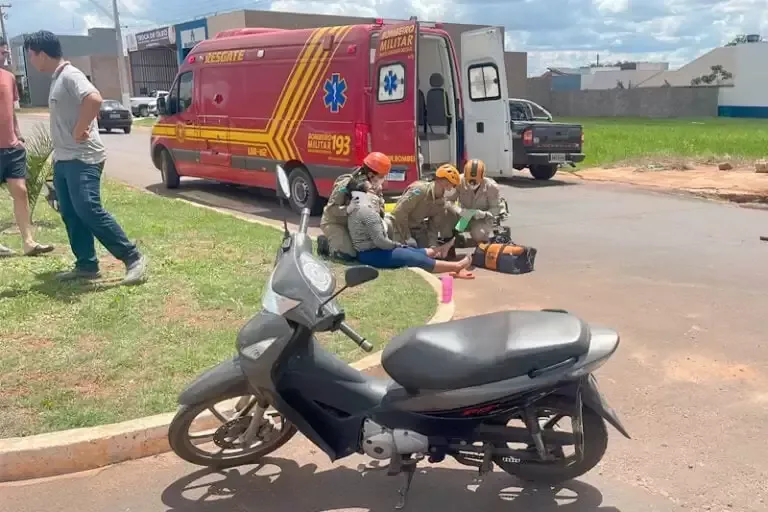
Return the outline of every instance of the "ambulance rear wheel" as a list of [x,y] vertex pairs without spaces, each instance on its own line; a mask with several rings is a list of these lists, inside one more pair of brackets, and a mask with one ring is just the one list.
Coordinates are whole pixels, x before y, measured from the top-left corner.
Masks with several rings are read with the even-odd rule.
[[175,189],[179,187],[180,183],[180,177],[177,172],[175,165],[168,151],[164,149],[161,153],[161,175],[163,183],[167,189]]
[[313,179],[309,173],[303,168],[297,167],[289,174],[290,196],[291,207],[299,214],[303,208],[308,208],[313,216],[322,212],[322,202]]

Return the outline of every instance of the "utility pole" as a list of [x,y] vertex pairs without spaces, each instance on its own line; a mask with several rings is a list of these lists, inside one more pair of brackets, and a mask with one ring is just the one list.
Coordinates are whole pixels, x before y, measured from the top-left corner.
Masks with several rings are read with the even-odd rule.
[[13,6],[10,4],[0,4],[0,29],[2,32],[2,37],[8,42],[4,21],[7,14],[2,10],[9,9]]
[[118,72],[120,84],[122,104],[126,107],[130,109],[130,90],[128,82],[126,65],[124,53],[122,33],[120,24],[117,0],[112,0],[114,26],[116,33],[118,57]]
[[[0,29],[2,32],[2,36],[3,38],[10,48],[10,43],[7,36],[5,25],[5,18],[8,14],[3,9],[9,9],[13,6],[10,4],[0,4]],[[14,69],[10,66],[12,66],[12,51],[7,57],[7,63],[3,62],[0,65],[6,64],[9,68]]]

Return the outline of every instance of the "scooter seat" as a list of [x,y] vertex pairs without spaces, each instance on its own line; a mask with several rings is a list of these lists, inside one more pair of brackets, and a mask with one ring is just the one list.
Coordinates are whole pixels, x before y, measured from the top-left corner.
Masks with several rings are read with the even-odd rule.
[[590,345],[590,327],[575,316],[566,313],[543,311],[510,311],[489,314],[408,329],[389,343],[382,354],[382,366],[391,378],[410,392],[425,390],[452,390],[477,386],[518,377],[585,355]]

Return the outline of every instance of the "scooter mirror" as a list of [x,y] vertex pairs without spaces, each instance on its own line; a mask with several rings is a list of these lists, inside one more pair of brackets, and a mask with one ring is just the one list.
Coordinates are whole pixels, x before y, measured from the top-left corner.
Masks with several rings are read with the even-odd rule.
[[290,187],[288,178],[286,173],[284,169],[281,165],[276,165],[277,183],[277,193],[279,198],[286,199],[290,199]]
[[353,266],[348,268],[345,273],[345,283],[346,287],[354,287],[376,279],[379,275],[378,270],[370,266],[364,265],[357,266]]

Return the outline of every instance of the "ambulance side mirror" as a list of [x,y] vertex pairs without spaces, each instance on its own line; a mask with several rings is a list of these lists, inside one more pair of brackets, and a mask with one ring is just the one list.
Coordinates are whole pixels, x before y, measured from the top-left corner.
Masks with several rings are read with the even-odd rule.
[[157,100],[157,106],[158,114],[162,116],[164,116],[168,115],[168,113],[166,101],[166,97],[162,96],[164,97],[159,97]]

